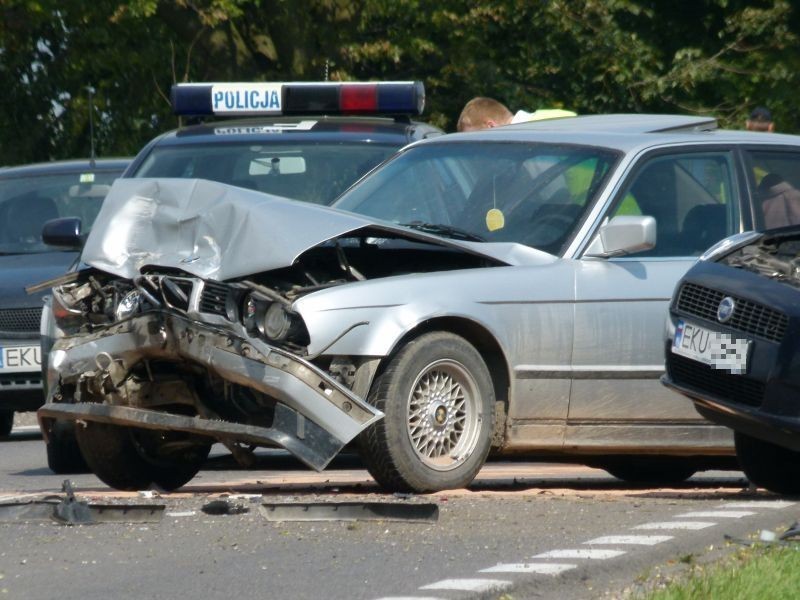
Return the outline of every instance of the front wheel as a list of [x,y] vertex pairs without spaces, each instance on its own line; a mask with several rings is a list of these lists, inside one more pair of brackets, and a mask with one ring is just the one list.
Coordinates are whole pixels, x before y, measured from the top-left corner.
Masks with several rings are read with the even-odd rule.
[[115,489],[132,491],[148,489],[153,483],[166,491],[177,489],[192,479],[202,467],[210,450],[210,443],[199,441],[179,432],[145,430],[88,421],[84,426],[77,426],[75,432],[81,452],[92,472],[103,482]]
[[446,332],[432,332],[410,341],[395,354],[373,384],[367,400],[386,415],[360,435],[359,442],[362,457],[371,475],[387,490],[420,493],[463,487],[472,481],[484,463],[489,450],[494,422],[495,398],[490,374],[479,352],[463,338]]
[[743,471],[750,481],[777,494],[796,495],[800,494],[800,452],[793,451],[741,433],[736,431],[734,437],[737,456]]

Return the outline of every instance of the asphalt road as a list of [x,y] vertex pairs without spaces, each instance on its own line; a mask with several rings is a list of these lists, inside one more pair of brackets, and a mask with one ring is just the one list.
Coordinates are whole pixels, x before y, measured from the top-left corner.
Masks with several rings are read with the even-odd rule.
[[[799,517],[800,505],[759,490],[750,490],[740,472],[704,472],[678,488],[658,489],[626,485],[600,471],[579,466],[516,462],[491,462],[469,489],[407,498],[381,493],[354,457],[341,457],[324,474],[309,472],[280,452],[262,452],[256,470],[238,470],[224,451],[215,451],[201,474],[181,491],[151,498],[111,491],[91,475],[70,476],[80,497],[94,503],[139,505],[158,503],[167,506],[162,520],[154,523],[108,523],[68,527],[49,522],[12,521],[0,524],[0,592],[10,598],[218,598],[367,599],[390,598],[614,598],[624,596],[638,581],[708,556],[710,548],[725,550],[724,534],[742,539],[761,529],[781,529]],[[59,492],[63,478],[46,470],[43,443],[35,434],[15,432],[9,441],[0,442],[0,502],[22,502]],[[264,503],[292,506],[343,501],[393,503],[402,511],[409,505],[436,504],[439,519],[421,522],[373,521],[273,522],[260,507]],[[232,515],[207,515],[200,510],[209,500],[227,496],[249,512]]]

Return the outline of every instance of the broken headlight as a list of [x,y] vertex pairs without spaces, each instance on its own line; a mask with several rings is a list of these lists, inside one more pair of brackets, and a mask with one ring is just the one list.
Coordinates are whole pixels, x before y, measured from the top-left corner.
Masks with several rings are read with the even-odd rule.
[[132,316],[138,312],[142,305],[143,297],[139,290],[132,290],[123,296],[115,309],[115,317],[117,321],[122,321]]
[[269,305],[259,323],[259,330],[268,340],[276,342],[284,341],[289,336],[294,322],[293,315],[288,312],[284,306],[277,302],[274,302]]
[[257,294],[250,294],[244,298],[241,314],[242,323],[251,335],[258,335],[267,341],[273,343],[289,342],[304,343],[308,336],[301,318],[282,303],[266,299]]

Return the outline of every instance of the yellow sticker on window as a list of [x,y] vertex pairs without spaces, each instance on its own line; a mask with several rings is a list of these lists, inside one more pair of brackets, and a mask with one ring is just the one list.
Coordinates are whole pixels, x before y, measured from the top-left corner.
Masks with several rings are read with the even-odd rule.
[[495,231],[504,227],[505,221],[503,212],[498,209],[494,208],[489,210],[486,214],[486,226],[489,231]]
[[95,177],[94,173],[81,173],[79,179],[80,183],[93,183],[95,179]]

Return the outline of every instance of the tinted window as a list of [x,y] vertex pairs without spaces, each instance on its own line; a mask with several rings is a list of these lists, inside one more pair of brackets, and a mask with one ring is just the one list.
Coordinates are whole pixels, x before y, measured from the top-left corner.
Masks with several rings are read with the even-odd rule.
[[523,243],[551,253],[558,253],[574,231],[586,209],[592,202],[616,159],[615,153],[601,149],[547,144],[482,142],[423,145],[409,149],[348,191],[335,205],[339,208],[402,224],[431,224],[460,229],[488,241]]
[[754,210],[757,228],[766,229],[800,224],[800,173],[800,154],[791,152],[759,151],[749,151],[750,160],[751,180],[755,185],[752,196],[755,202]]
[[365,173],[396,151],[395,146],[382,146],[360,142],[345,144],[226,144],[155,147],[133,176],[148,177],[201,178],[295,199],[321,204],[329,204],[343,191]]
[[739,204],[733,177],[734,169],[730,152],[717,153],[698,153],[651,158],[638,168],[611,215],[649,215],[656,219],[656,247],[637,256],[696,256],[721,239],[739,231]]
[[11,253],[15,254],[53,251],[41,241],[42,224],[49,220],[62,217],[80,217],[84,233],[89,231],[114,180],[121,172],[94,172],[88,171],[67,174],[47,175],[42,174],[0,179],[0,253]]

